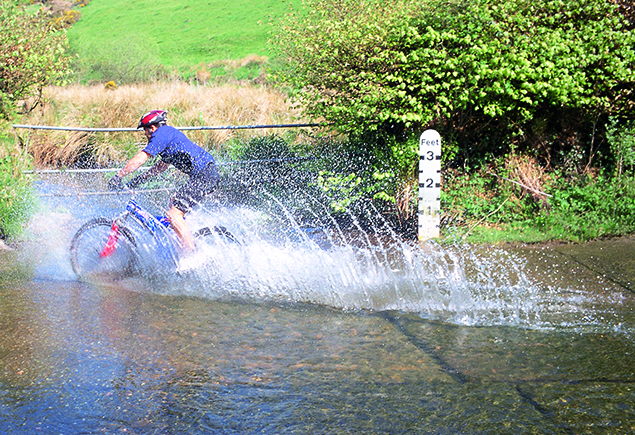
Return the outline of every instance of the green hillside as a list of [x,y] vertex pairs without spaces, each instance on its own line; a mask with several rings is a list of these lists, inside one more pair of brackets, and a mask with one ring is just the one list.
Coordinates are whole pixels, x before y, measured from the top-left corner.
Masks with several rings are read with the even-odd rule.
[[[99,53],[108,52],[117,57],[130,57],[130,62],[137,60],[157,63],[166,67],[182,70],[186,68],[221,60],[240,59],[251,55],[270,56],[267,43],[270,19],[281,16],[292,7],[288,0],[174,0],[169,2],[114,0],[92,0],[87,6],[80,8],[81,20],[74,24],[68,31],[71,50],[83,56]],[[299,5],[298,0],[291,0]]]

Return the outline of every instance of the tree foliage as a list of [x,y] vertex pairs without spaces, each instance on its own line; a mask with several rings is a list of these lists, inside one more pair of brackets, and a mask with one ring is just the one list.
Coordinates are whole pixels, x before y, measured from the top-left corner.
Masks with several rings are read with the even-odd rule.
[[289,15],[274,42],[279,51],[284,80],[288,83],[305,106],[307,113],[328,119],[353,128],[361,121],[366,125],[370,122],[380,121],[398,115],[391,110],[383,110],[390,106],[391,95],[394,91],[392,81],[396,79],[396,67],[400,60],[394,56],[400,49],[393,40],[402,25],[400,21],[415,7],[416,1],[401,0],[385,2],[380,0],[309,0],[305,8],[308,12]]
[[40,97],[43,87],[58,80],[66,72],[67,60],[65,56],[66,38],[63,32],[55,30],[48,16],[43,12],[31,13],[11,0],[0,0],[0,118],[9,119],[15,111],[15,103],[33,96]]
[[308,13],[289,16],[274,41],[286,66],[285,81],[297,90],[296,97],[311,114],[335,123],[346,131],[359,132],[393,126],[398,132],[408,128],[419,131],[433,124],[454,139],[463,156],[478,152],[503,154],[517,147],[534,148],[548,163],[557,152],[567,153],[573,148],[584,148],[588,159],[593,153],[592,130],[606,123],[610,116],[628,118],[635,114],[635,38],[627,13],[633,10],[624,1],[592,0],[430,0],[426,2],[403,0],[308,0]]

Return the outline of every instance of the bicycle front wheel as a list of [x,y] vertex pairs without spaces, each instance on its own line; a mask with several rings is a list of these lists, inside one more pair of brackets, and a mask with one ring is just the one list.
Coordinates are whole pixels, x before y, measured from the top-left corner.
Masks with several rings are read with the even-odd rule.
[[95,218],[84,224],[77,232],[72,240],[70,250],[71,263],[74,271],[80,279],[85,280],[96,278],[115,278],[129,276],[135,273],[138,268],[137,246],[133,235],[127,228],[119,226],[114,237],[113,234],[113,220],[105,218]]

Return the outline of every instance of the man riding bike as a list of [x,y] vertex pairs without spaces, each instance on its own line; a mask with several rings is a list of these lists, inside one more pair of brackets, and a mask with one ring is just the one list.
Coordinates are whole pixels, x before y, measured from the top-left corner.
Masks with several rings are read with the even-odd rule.
[[[166,170],[171,164],[189,176],[189,181],[175,192],[170,198],[169,208],[166,214],[168,219],[184,248],[188,252],[192,252],[196,249],[193,235],[185,221],[184,217],[195,205],[199,203],[217,187],[218,181],[218,173],[214,159],[208,152],[188,139],[183,133],[166,123],[167,117],[167,112],[162,110],[154,110],[142,115],[137,128],[142,128],[148,140],[147,145],[126,163],[124,167],[109,181],[108,186],[111,190],[121,190],[126,187],[135,188],[150,179]],[[122,182],[122,178],[135,171],[145,163],[149,158],[157,156],[162,157],[148,171],[135,177],[125,187]]]

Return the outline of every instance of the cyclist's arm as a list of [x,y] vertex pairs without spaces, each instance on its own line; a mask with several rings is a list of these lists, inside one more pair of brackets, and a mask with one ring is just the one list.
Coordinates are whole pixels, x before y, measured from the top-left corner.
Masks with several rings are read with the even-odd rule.
[[[166,170],[170,165],[160,160],[153,165],[149,170],[138,175],[128,182],[127,187],[134,189],[136,188],[150,179]],[[142,156],[140,156],[138,161],[144,160]],[[144,151],[140,151],[143,153],[150,155]],[[139,162],[133,162],[135,163],[130,165],[132,166]]]
[[148,170],[146,174],[146,178],[150,178],[155,176],[165,171],[169,166],[169,164],[161,160],[159,160]]
[[140,151],[126,163],[126,164],[116,175],[122,178],[131,173],[135,171],[140,167],[150,158],[150,154],[142,150]]

